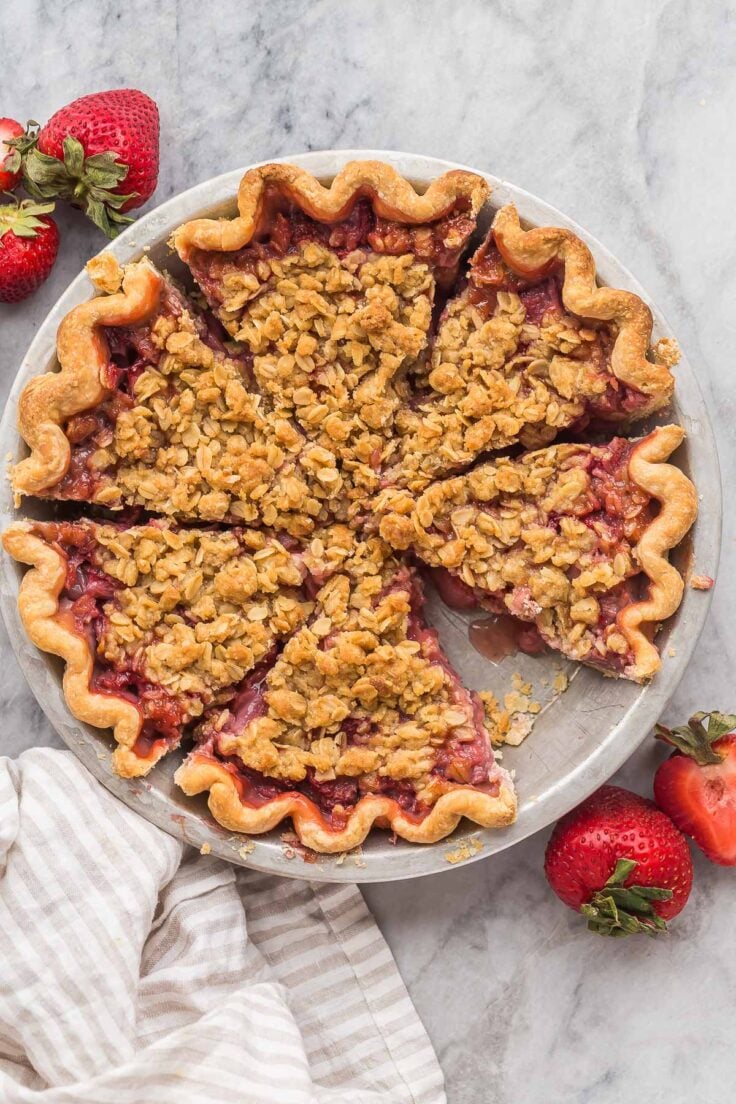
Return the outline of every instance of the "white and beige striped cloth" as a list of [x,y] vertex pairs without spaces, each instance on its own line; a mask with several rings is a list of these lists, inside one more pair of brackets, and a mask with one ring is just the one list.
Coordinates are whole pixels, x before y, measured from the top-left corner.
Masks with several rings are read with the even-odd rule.
[[436,1103],[445,1100],[439,1065],[387,947],[355,886],[310,885],[239,869],[186,848],[111,797],[68,752],[36,748],[15,760],[0,758],[0,1096],[3,1104],[318,1104]]

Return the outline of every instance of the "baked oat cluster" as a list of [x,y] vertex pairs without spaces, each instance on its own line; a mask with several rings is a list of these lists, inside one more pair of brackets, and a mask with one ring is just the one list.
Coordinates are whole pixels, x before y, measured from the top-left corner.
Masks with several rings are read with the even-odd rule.
[[193,304],[182,307],[180,293],[167,284],[160,309],[143,336],[134,330],[115,335],[114,344],[135,357],[136,373],[112,363],[131,394],[118,392],[118,408],[97,425],[85,412],[70,420],[67,432],[73,444],[71,468],[60,488],[62,496],[77,497],[79,486],[92,488],[92,501],[106,506],[139,505],[160,514],[270,526],[299,536],[306,534],[340,484],[333,455],[309,443],[285,412],[276,413],[250,385],[242,354],[233,358],[219,340],[207,344],[208,330]]
[[[145,260],[123,270],[108,256],[89,266],[102,294],[67,315],[58,335],[60,371],[32,382],[21,399],[20,426],[32,452],[12,474],[17,494],[82,504],[74,516],[94,505],[100,517],[18,524],[4,538],[8,552],[34,567],[24,584],[20,607],[33,640],[67,660],[67,696],[78,717],[116,732],[118,771],[141,775],[186,735],[194,744],[176,777],[186,794],[207,793],[214,816],[232,831],[262,832],[290,816],[302,843],[326,852],[359,844],[375,822],[419,843],[443,838],[465,814],[481,825],[506,825],[516,814],[512,781],[493,759],[492,740],[518,742],[532,706],[525,687],[513,685],[502,703],[466,690],[422,616],[424,572],[448,601],[514,616],[531,651],[547,645],[611,674],[645,680],[659,665],[650,627],[676,609],[682,582],[666,555],[692,522],[695,500],[685,476],[663,463],[683,437],[673,425],[631,442],[551,444],[561,432],[576,435],[630,424],[667,404],[672,390],[670,346],[650,347],[651,315],[635,295],[597,287],[591,254],[568,230],[524,230],[512,208],[504,208],[468,264],[462,263],[489,189],[475,174],[451,171],[420,194],[385,164],[349,164],[327,188],[294,166],[262,166],[242,179],[236,219],[186,223],[172,239],[198,287],[191,295]],[[39,615],[38,593],[55,595],[57,614]]]
[[[618,333],[617,324],[595,325],[565,309],[558,282],[551,276],[537,283],[519,278],[503,261],[490,235],[470,262],[467,285],[445,305],[430,356],[420,364],[411,381],[417,401],[401,410],[397,418],[401,444],[397,478],[415,492],[423,490],[433,478],[468,466],[481,455],[518,445],[534,449],[553,441],[564,430],[574,426],[580,432],[593,417],[605,421],[624,421],[651,412],[646,395],[620,381],[611,370],[611,355]],[[672,357],[670,348],[651,349],[652,358],[663,363]]]
[[227,700],[249,672],[273,649],[277,641],[290,635],[302,623],[310,607],[302,593],[304,566],[277,541],[256,530],[232,529],[226,532],[177,528],[163,521],[127,528],[118,525],[81,521],[37,523],[32,531],[61,550],[68,565],[62,601],[79,629],[94,632],[99,670],[92,681],[97,687],[123,689],[144,684],[143,707],[146,718],[162,702],[160,693],[153,702],[150,687],[160,688],[181,725],[201,716],[207,707]]
[[610,670],[623,670],[633,662],[632,648],[615,621],[618,610],[638,596],[629,586],[641,571],[635,557],[636,545],[652,518],[651,496],[627,480],[626,471],[632,443],[620,438],[606,445],[558,445],[514,459],[506,458],[477,466],[469,474],[433,484],[416,502],[404,493],[386,492],[381,532],[395,547],[412,548],[425,563],[449,572],[486,607],[534,623],[543,641],[572,658]]
[[[377,537],[358,542],[348,528],[337,527],[312,542],[304,561],[315,574],[334,570],[316,595],[314,611],[308,622],[289,639],[260,687],[266,709],[244,726],[233,725],[233,714],[225,709],[209,727],[221,755],[236,755],[247,768],[281,781],[300,782],[306,778],[316,787],[342,780],[338,803],[343,814],[346,797],[352,805],[361,794],[397,791],[400,800],[414,808],[430,806],[455,783],[487,780],[491,753],[479,734],[472,698],[440,659],[435,636],[421,621],[422,596],[416,575]],[[443,758],[443,774],[436,773],[439,755]]]

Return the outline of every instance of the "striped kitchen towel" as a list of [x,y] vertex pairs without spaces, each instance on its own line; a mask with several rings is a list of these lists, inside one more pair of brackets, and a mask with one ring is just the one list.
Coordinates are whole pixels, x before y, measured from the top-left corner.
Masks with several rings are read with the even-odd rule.
[[444,1100],[441,1071],[388,949],[356,887],[315,885],[262,875],[195,853],[138,816],[106,792],[68,752],[39,748],[0,762],[0,1094],[2,1104],[308,1104],[376,1104],[380,1102],[435,1104]]

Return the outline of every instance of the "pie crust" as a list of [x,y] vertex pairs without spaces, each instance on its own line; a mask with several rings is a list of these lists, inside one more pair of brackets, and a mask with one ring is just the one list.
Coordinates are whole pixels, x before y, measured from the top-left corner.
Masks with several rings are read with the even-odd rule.
[[60,480],[68,470],[71,450],[62,425],[73,415],[91,408],[101,402],[107,391],[102,381],[102,373],[108,362],[108,351],[101,330],[103,326],[133,326],[143,322],[156,311],[163,285],[163,278],[148,262],[143,261],[126,269],[121,290],[109,295],[98,296],[72,309],[62,321],[57,334],[57,354],[61,370],[44,374],[30,381],[21,394],[18,409],[18,426],[22,436],[31,449],[31,455],[16,465],[11,476],[16,496],[42,494]]
[[635,294],[597,286],[594,259],[585,245],[568,231],[552,227],[523,230],[514,206],[501,207],[487,236],[469,262],[466,280],[447,302],[438,323],[431,353],[411,380],[413,399],[399,414],[400,458],[391,475],[417,493],[432,480],[465,468],[487,452],[495,452],[521,443],[526,449],[546,445],[567,430],[579,435],[588,423],[629,425],[668,405],[675,385],[669,367],[677,355],[669,342],[651,349],[652,313]]
[[274,206],[281,199],[290,200],[311,217],[321,222],[336,223],[345,218],[360,197],[369,197],[376,214],[383,218],[412,225],[430,223],[449,213],[459,200],[467,202],[471,214],[476,215],[489,195],[489,187],[481,176],[461,170],[453,170],[437,177],[422,195],[391,166],[379,161],[354,161],[346,164],[336,175],[328,187],[323,186],[312,174],[296,166],[282,163],[270,163],[248,170],[241,180],[237,200],[239,215],[232,219],[197,219],[184,224],[174,232],[172,240],[175,248],[185,262],[189,260],[193,249],[231,252],[239,250],[253,240],[270,222]]
[[[664,463],[684,439],[684,431],[677,425],[660,427],[626,447],[625,484],[659,503],[659,513],[648,519],[645,497],[626,503],[621,473],[613,472],[610,495],[623,497],[624,527],[631,527],[631,541],[609,536],[609,520],[616,526],[617,517],[598,519],[599,507],[590,477],[579,462],[605,460],[606,450],[616,447],[616,440],[605,446],[560,444],[515,458],[505,458],[473,468],[470,474],[435,483],[417,501],[402,491],[386,491],[379,505],[381,535],[396,549],[409,549],[433,567],[451,570],[481,598],[488,592],[494,612],[507,612],[526,621],[538,622],[543,639],[575,659],[604,667],[608,647],[590,657],[584,648],[603,616],[598,602],[640,573],[646,578],[646,596],[636,599],[623,591],[623,603],[606,629],[616,633],[610,647],[626,659],[620,675],[638,682],[650,679],[661,666],[659,653],[651,639],[660,623],[678,608],[684,588],[682,576],[666,557],[691,528],[697,513],[697,497],[691,481],[675,466]],[[545,631],[545,611],[551,610],[565,622],[570,635],[556,641],[554,633]],[[544,497],[539,501],[525,498],[525,479],[537,479]],[[592,528],[585,524],[581,504],[591,495]],[[497,508],[483,527],[484,502],[493,502]],[[596,547],[595,533],[600,531],[605,555]],[[568,530],[560,527],[559,519],[568,520]],[[438,518],[444,518],[445,528],[438,530]]]
[[[254,674],[254,689],[247,686],[241,703],[204,723],[196,747],[176,774],[176,780],[188,794],[208,791],[212,814],[229,829],[253,832],[267,831],[287,815],[292,815],[301,841],[316,850],[338,852],[360,844],[376,819],[410,841],[432,842],[451,831],[463,815],[485,827],[500,827],[513,821],[516,804],[510,777],[496,764],[479,698],[466,690],[419,613],[422,600],[418,578],[377,539],[356,540],[349,532],[331,531],[320,539],[327,561],[318,565],[323,571],[336,548],[345,548],[346,558],[317,592],[312,618],[291,637],[271,666]],[[314,571],[315,551],[309,550],[304,558]]]
[[[83,521],[12,524],[2,536],[7,553],[34,568],[23,577],[17,604],[28,635],[39,648],[65,659],[64,694],[75,717],[99,728],[111,727],[118,745],[112,757],[115,771],[126,778],[144,775],[180,740],[182,729],[209,708],[222,707],[252,667],[301,624],[309,603],[301,589],[305,571],[280,542],[259,532],[180,530],[165,522],[131,527]],[[140,683],[156,695],[150,722],[145,693],[135,694]],[[162,706],[178,707],[173,715],[158,723]],[[82,551],[77,566],[71,556],[88,541],[92,552]],[[88,600],[78,618],[76,600]],[[73,572],[75,592],[71,594],[68,572]],[[173,737],[165,732],[171,726],[179,730]]]
[[494,236],[503,258],[515,272],[528,277],[541,277],[558,263],[565,269],[562,296],[565,307],[579,317],[617,323],[618,335],[611,354],[611,369],[618,379],[650,397],[650,402],[643,411],[648,414],[660,409],[672,396],[674,381],[667,365],[648,358],[653,323],[651,311],[637,295],[629,291],[599,286],[596,281],[595,261],[587,246],[569,230],[556,227],[539,227],[524,231],[515,206],[507,205],[498,211],[494,220]]
[[39,649],[61,657],[65,663],[62,686],[70,711],[80,720],[101,729],[110,728],[118,745],[113,753],[113,769],[123,777],[136,777],[146,773],[155,764],[144,762],[131,751],[140,733],[142,718],[136,706],[120,697],[89,691],[95,659],[86,640],[58,620],[58,599],[65,582],[67,570],[65,557],[32,533],[29,523],[20,522],[12,525],[3,535],[3,544],[6,551],[20,562],[30,565],[32,570],[26,573],[21,584],[18,601],[20,615],[29,637]]
[[[555,280],[557,300],[577,329],[552,350],[566,357],[578,339],[604,355],[604,373],[639,395],[632,408],[616,407],[610,420],[624,426],[665,406],[673,392],[674,343],[651,346],[652,313],[635,294],[597,285],[593,257],[573,232],[551,227],[524,230],[513,205],[497,211],[489,240],[476,252],[467,285],[458,273],[463,251],[490,190],[481,176],[461,170],[444,173],[421,193],[386,163],[368,161],[347,163],[328,187],[297,166],[272,163],[248,171],[239,185],[236,218],[191,220],[171,238],[202,292],[188,297],[146,259],[122,268],[107,254],[87,266],[100,294],[67,314],[56,338],[60,369],[30,381],[19,399],[18,424],[31,453],[11,473],[17,502],[25,495],[149,511],[148,525],[196,539],[274,541],[298,567],[299,583],[280,581],[273,592],[300,606],[240,664],[228,653],[234,676],[207,685],[180,723],[195,744],[175,777],[186,794],[206,793],[213,816],[229,830],[261,834],[290,816],[301,842],[316,851],[341,852],[360,844],[375,823],[412,842],[432,843],[451,833],[463,816],[486,828],[511,824],[517,812],[512,779],[495,762],[481,708],[411,610],[374,631],[369,619],[390,595],[419,592],[413,562],[451,569],[479,602],[495,610],[504,594],[476,573],[481,545],[450,518],[458,505],[473,515],[484,479],[540,465],[552,473],[608,465],[612,499],[623,497],[631,512],[602,503],[591,523],[609,568],[621,532],[620,576],[604,617],[593,590],[576,603],[584,624],[572,645],[600,618],[597,642],[605,673],[644,682],[661,665],[653,634],[680,604],[684,581],[667,558],[696,518],[696,492],[684,474],[666,461],[684,437],[679,426],[664,426],[635,441],[559,444],[511,458],[496,455],[508,446],[546,444],[563,431],[579,439],[588,423],[552,413],[539,441],[511,426],[483,445],[472,409],[461,415],[471,443],[457,454],[447,426],[428,425],[437,442],[416,447],[412,435],[427,430],[423,382],[443,360],[442,320],[465,310],[473,269],[491,243],[520,289]],[[97,595],[92,630],[69,609],[82,583],[70,585],[71,559],[43,526],[99,526],[131,535],[133,523],[82,519],[77,522],[16,523],[2,536],[6,552],[30,567],[21,585],[18,608],[31,641],[66,661],[62,689],[77,718],[115,733],[114,769],[126,778],[144,775],[178,740],[152,738],[142,696],[118,690],[129,673],[191,704],[170,670],[155,679],[142,621],[129,657],[110,625],[112,606],[133,602],[138,584],[126,576],[130,549],[121,550],[116,595],[107,607]],[[374,685],[388,721],[370,721],[349,694],[409,642],[438,682],[421,706],[395,704],[401,665]],[[180,641],[197,632],[184,602],[158,620],[173,667],[194,678],[196,665]],[[257,764],[260,729],[237,711],[238,694],[250,692],[264,669],[258,715],[271,723],[273,757]],[[304,697],[305,720],[282,725],[274,701],[283,685]],[[538,508],[537,529],[562,530],[567,515],[530,497],[521,505]],[[211,613],[247,620],[249,603],[220,594]],[[344,585],[352,597],[323,640],[316,627],[334,617],[330,594]],[[320,720],[321,690],[357,728]],[[372,767],[350,772],[341,757],[357,747],[373,754]],[[227,302],[211,292],[234,265],[240,284]],[[311,673],[330,669],[344,682],[306,691]],[[332,800],[324,786],[354,780],[351,801]],[[120,643],[119,684],[99,676]],[[364,670],[353,671],[351,656],[369,636]],[[360,555],[380,547],[377,564],[365,575]],[[440,725],[453,700],[465,720]],[[546,560],[544,548],[519,569],[529,573]],[[584,662],[597,659],[581,646],[565,652]],[[465,734],[465,758],[457,752],[453,724]],[[510,611],[540,629],[542,615]],[[514,313],[514,295],[505,293],[502,312]],[[400,768],[391,757],[395,746],[406,756]],[[440,724],[429,740],[422,725]],[[544,637],[565,651],[567,640]],[[303,655],[291,668],[290,649]]]
[[191,796],[208,791],[208,807],[217,821],[231,831],[258,834],[269,831],[287,817],[291,817],[297,834],[304,845],[324,854],[344,852],[362,843],[375,823],[389,828],[400,837],[414,843],[434,843],[450,834],[464,817],[483,827],[496,828],[509,826],[516,818],[516,798],[510,782],[502,781],[497,797],[492,798],[471,790],[458,789],[440,797],[428,815],[420,823],[408,817],[394,800],[383,796],[365,796],[356,805],[344,828],[335,830],[325,825],[316,805],[306,797],[296,793],[273,799],[260,808],[246,806],[241,799],[233,776],[215,761],[200,755],[195,750],[176,773],[175,779],[184,792]]

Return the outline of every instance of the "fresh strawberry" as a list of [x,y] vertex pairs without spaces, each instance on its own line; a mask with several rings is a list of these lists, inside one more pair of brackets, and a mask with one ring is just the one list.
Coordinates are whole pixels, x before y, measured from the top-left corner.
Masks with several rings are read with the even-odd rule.
[[28,191],[38,198],[65,198],[80,207],[111,238],[131,219],[123,213],[145,204],[156,188],[159,165],[159,116],[157,106],[151,98],[136,89],[119,89],[84,96],[56,112],[44,126],[29,121],[27,133],[12,144],[22,156],[24,180]]
[[10,118],[0,118],[0,191],[13,191],[19,182],[21,175],[21,157],[17,150],[5,144],[9,140],[15,139],[24,134],[24,128],[20,123]]
[[666,928],[666,921],[679,913],[688,901],[692,883],[692,862],[686,839],[667,816],[650,801],[619,787],[605,785],[559,821],[550,837],[545,856],[545,873],[553,890],[565,904],[587,917],[589,930],[614,937],[640,932],[651,936]]
[[657,770],[654,781],[654,792],[657,803],[683,832],[692,837],[697,845],[711,861],[723,865],[736,865],[736,715],[700,712],[691,717],[688,725],[673,729],[656,725],[656,736],[677,749]]
[[12,303],[20,301],[36,290],[47,278],[55,262],[59,244],[59,233],[56,224],[49,214],[54,208],[53,203],[40,204],[30,200],[0,207],[0,302]]

